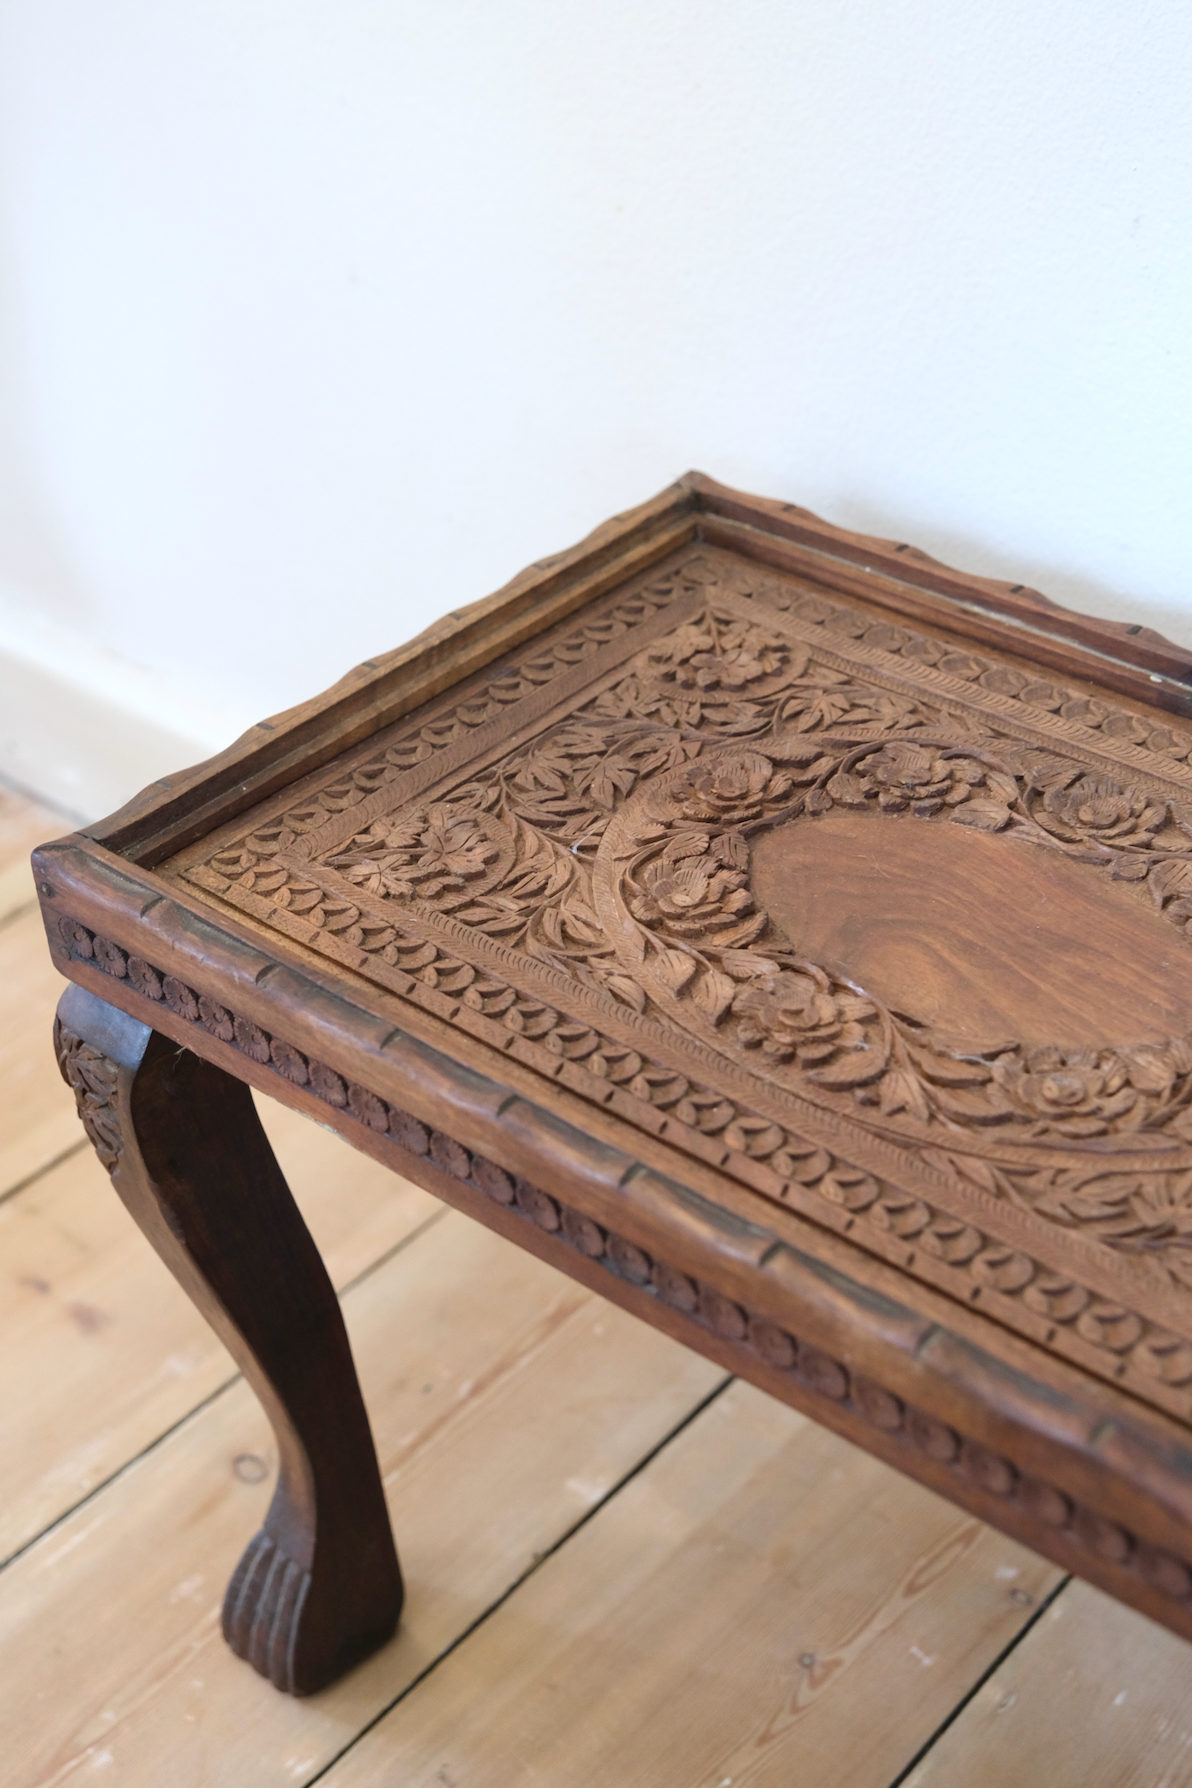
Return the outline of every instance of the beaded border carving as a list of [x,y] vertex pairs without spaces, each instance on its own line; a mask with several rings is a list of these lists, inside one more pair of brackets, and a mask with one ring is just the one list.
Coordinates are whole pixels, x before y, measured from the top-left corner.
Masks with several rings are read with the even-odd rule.
[[[1101,1374],[1133,1385],[1145,1399],[1187,1418],[1187,1397],[1181,1397],[1183,1354],[1189,1346],[1142,1314],[1098,1298],[1071,1279],[1052,1274],[1027,1257],[981,1239],[984,1252],[965,1257],[961,1264],[978,1275],[976,1289],[993,1293],[984,1303],[996,1315],[1009,1298],[997,1295],[999,1275],[1020,1294],[1038,1285],[1040,1297],[1053,1299],[1052,1321],[1044,1342],[1087,1366],[1091,1357]],[[176,1017],[193,1024],[336,1109],[405,1146],[402,1113],[393,1115],[383,1100],[211,998],[196,991],[69,916],[59,920],[59,932],[72,958],[127,984],[148,1002],[165,1004]],[[84,1046],[81,1052],[59,1059],[64,1076],[75,1091],[85,1125],[110,1172],[116,1164],[120,1130],[107,1121],[106,1112],[113,1088],[104,1060]],[[823,1150],[818,1172],[831,1183],[829,1210],[847,1209],[850,1196],[868,1195],[867,1209],[884,1217],[893,1240],[899,1239],[898,1218],[921,1202],[832,1161]],[[944,1234],[963,1235],[966,1227],[937,1213],[935,1220]],[[1159,1376],[1163,1369],[1175,1375],[1176,1383]]]
[[[1183,1608],[1192,1604],[1192,1567],[1040,1479],[1020,1473],[1013,1462],[851,1369],[841,1361],[649,1252],[516,1174],[511,1173],[254,1025],[90,932],[94,961],[117,978],[127,978],[145,998],[167,1001],[171,1010],[341,1111],[558,1240],[590,1262],[658,1300],[723,1341],[745,1348],[769,1368],[790,1376],[811,1401],[842,1408],[913,1455],[917,1453],[985,1493],[1013,1505],[1038,1524],[1061,1534],[1099,1561],[1132,1572],[1153,1591]],[[83,1124],[109,1174],[118,1168],[121,1148],[116,1070],[106,1057],[58,1023],[54,1030],[62,1075],[75,1092]]]

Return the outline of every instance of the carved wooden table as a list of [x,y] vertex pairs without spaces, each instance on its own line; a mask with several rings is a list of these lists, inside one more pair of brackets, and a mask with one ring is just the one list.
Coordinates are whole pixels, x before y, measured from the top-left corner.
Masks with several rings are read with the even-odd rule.
[[155,785],[115,816],[34,856],[51,950],[66,977],[57,1048],[89,1133],[135,1219],[234,1352],[273,1419],[282,1460],[275,1500],[228,1587],[223,1626],[233,1648],[285,1690],[313,1691],[394,1630],[402,1586],[364,1410],[333,1291],[254,1116],[250,1085],[305,1111],[445,1200],[1178,1632],[1192,1637],[1192,730],[1190,657],[1146,630],[1068,615],[1031,591],[955,574],[911,549],[843,533],[792,506],[747,498],[693,474],[651,502],[194,769]]

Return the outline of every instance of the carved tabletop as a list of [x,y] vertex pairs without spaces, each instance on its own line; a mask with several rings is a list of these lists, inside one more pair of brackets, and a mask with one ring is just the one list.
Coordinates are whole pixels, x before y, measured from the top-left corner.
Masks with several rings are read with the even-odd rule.
[[365,1420],[333,1295],[253,1116],[246,1082],[299,1107],[455,1205],[1187,1637],[1192,1628],[1192,664],[1153,632],[1068,614],[1032,591],[954,573],[910,548],[843,533],[795,507],[746,497],[692,474],[651,502],[191,771],[153,786],[122,812],[34,857],[51,951],[75,986],[61,1006],[59,1056],[116,1189],[240,1359],[275,1421],[283,1463],[277,1498],[230,1586],[224,1628],[235,1648],[287,1690],[314,1689],[388,1636],[401,1587]]

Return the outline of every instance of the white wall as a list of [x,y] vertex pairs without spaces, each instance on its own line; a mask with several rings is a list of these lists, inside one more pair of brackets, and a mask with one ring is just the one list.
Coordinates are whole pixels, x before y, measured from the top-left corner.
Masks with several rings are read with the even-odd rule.
[[[688,468],[808,504],[839,523],[909,538],[961,566],[1029,581],[1080,608],[1148,620],[1192,643],[1186,544],[1192,450],[1192,13],[1183,0],[624,0],[0,0],[0,670],[0,768],[80,809],[110,807],[138,783],[319,687]],[[109,716],[53,749],[53,679]]]

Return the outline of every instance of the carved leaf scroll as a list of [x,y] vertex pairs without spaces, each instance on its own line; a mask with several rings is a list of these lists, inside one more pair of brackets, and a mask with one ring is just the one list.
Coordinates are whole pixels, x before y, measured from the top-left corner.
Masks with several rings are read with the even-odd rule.
[[621,910],[621,955],[638,963],[643,980],[694,1026],[713,1027],[722,1043],[755,1055],[781,1082],[843,1096],[899,1127],[931,1132],[988,1130],[1071,1143],[1114,1135],[1170,1134],[1192,1141],[1192,1035],[1092,1048],[1028,1047],[1011,1039],[954,1039],[884,1007],[877,998],[800,956],[759,906],[747,872],[749,841],[766,828],[843,809],[930,819],[1018,837],[1128,879],[1148,881],[1157,904],[1187,929],[1179,904],[1192,869],[1185,840],[1163,803],[1054,759],[918,738],[886,742],[788,749],[779,740],[770,754],[724,746],[661,778],[626,810],[609,845],[621,863],[606,883],[613,906]]
[[[353,946],[532,1042],[799,1182],[803,1173],[850,1209],[885,1210],[843,1166],[828,1173],[815,1148],[694,1075],[683,1075],[570,1011],[403,924],[403,913],[437,913],[633,1014],[674,1022],[783,1083],[952,1164],[949,1172],[991,1175],[989,1191],[1059,1224],[1088,1228],[1113,1249],[1183,1262],[1184,1180],[1156,1165],[1131,1195],[1086,1191],[1113,1171],[1097,1151],[1192,1145],[1187,1037],[1076,1051],[989,1037],[987,1049],[912,1023],[798,954],[777,934],[750,887],[749,852],[761,828],[833,812],[905,814],[1002,838],[1017,835],[1139,889],[1172,924],[1192,932],[1192,802],[1149,793],[1145,776],[1110,776],[1084,757],[1073,730],[1177,765],[1188,755],[1190,735],[785,585],[725,580],[736,606],[722,604],[705,569],[710,600],[489,768],[440,787],[434,801],[372,820],[323,856],[341,892],[299,867],[294,845],[399,778],[518,704],[670,600],[677,580],[626,598],[432,721],[424,722],[209,861],[215,885],[303,920],[330,950]],[[923,1236],[939,1236],[940,1258],[963,1257],[968,1230],[927,1213]],[[1014,714],[1057,734],[1054,748],[1016,735]],[[817,630],[826,651],[784,632],[785,612]],[[599,885],[608,862],[615,868],[619,931]],[[948,694],[961,685],[1002,703],[989,711]],[[876,674],[873,648],[885,666],[909,665],[913,677]],[[852,640],[870,649],[870,663],[848,661]],[[1080,1187],[1037,1178],[1083,1172]],[[890,1223],[917,1223],[914,1200]]]

